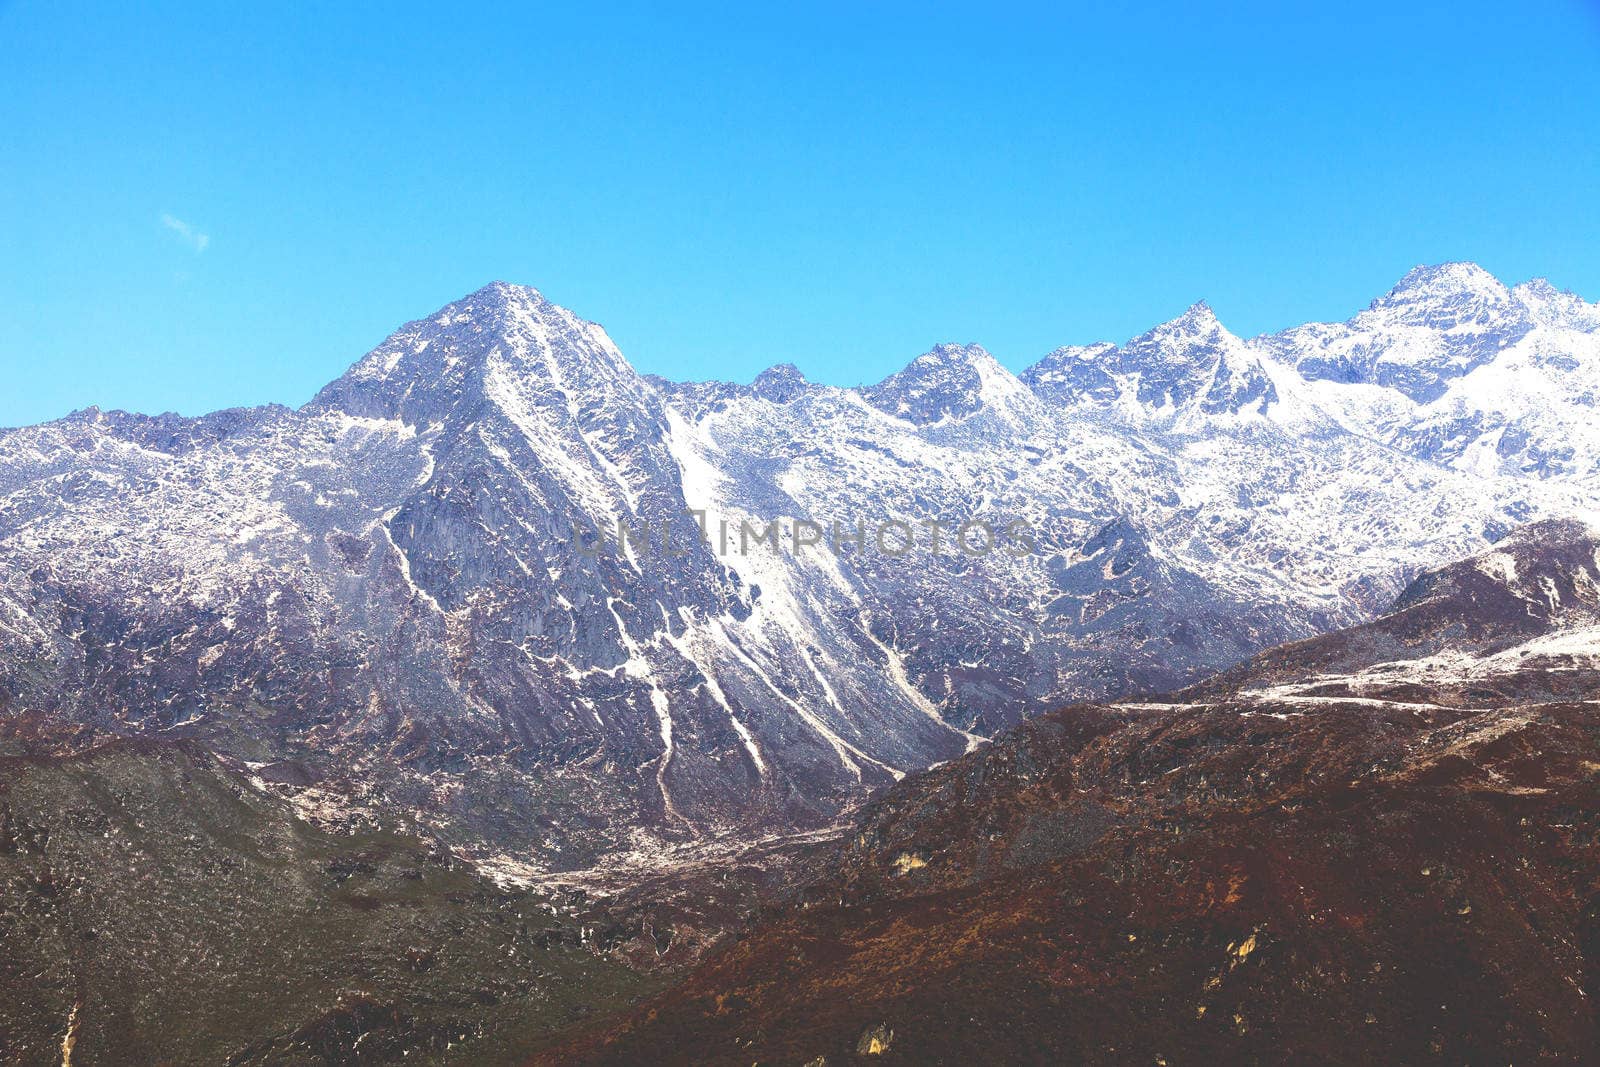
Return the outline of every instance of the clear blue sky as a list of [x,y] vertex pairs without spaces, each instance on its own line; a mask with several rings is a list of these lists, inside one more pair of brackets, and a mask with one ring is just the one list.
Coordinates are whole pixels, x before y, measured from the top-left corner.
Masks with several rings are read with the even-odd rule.
[[85,405],[188,412],[274,400],[298,405],[395,327],[495,278],[525,283],[607,327],[638,368],[671,376],[748,379],[767,364],[792,360],[815,379],[846,384],[879,379],[939,340],[978,341],[1017,369],[1059,344],[1125,338],[1205,297],[1239,334],[1351,314],[1415,263],[1474,258],[1509,282],[1540,274],[1593,299],[1600,296],[1600,17],[1595,2],[1324,5],[1311,15],[1283,3],[1145,6],[859,4],[607,5],[526,5],[457,15],[410,5],[86,4],[0,1],[0,425],[39,421]]

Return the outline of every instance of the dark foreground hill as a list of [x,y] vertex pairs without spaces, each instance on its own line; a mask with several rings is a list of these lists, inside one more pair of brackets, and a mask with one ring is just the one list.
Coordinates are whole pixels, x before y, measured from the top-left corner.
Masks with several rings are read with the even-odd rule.
[[584,930],[537,893],[504,889],[419,839],[378,829],[349,835],[324,833],[296,816],[284,800],[193,743],[114,741],[77,756],[17,755],[0,757],[0,1064],[263,1064],[513,1062],[566,1025],[648,991],[651,980],[591,951]]

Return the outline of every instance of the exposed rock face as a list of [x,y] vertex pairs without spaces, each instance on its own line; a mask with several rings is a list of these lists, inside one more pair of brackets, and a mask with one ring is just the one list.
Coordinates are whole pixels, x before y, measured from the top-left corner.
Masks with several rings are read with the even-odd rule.
[[[1600,440],[1590,416],[1600,380],[1600,311],[1542,284],[1505,288],[1462,265],[1415,274],[1352,322],[1241,341],[1203,304],[1125,345],[1058,351],[1018,378],[976,346],[942,346],[862,391],[814,385],[792,367],[772,368],[750,385],[669,383],[636,375],[602,330],[525,288],[494,284],[402,329],[299,411],[270,406],[189,419],[84,411],[54,423],[0,433],[0,709],[106,732],[193,738],[256,761],[300,761],[315,775],[360,784],[345,794],[357,808],[406,812],[451,838],[561,868],[677,840],[822,826],[874,789],[1063,701],[1172,689],[1280,642],[1367,620],[1424,568],[1477,551],[1524,520],[1586,506],[1600,484]],[[783,522],[776,551],[759,537],[780,516],[814,520],[819,543],[796,550],[794,524]],[[618,521],[640,538],[616,545]]]
[[868,1026],[895,1035],[885,1063],[1591,1062],[1600,1039],[1593,999],[1600,990],[1600,850],[1600,663],[1595,530],[1555,522],[1526,530],[1502,548],[1419,579],[1390,614],[1359,628],[1270,652],[1231,678],[1225,697],[1116,705],[1077,705],[1038,717],[982,750],[898,784],[870,803],[832,861],[813,860],[793,903],[668,992],[566,1044],[538,1063],[850,1062]]

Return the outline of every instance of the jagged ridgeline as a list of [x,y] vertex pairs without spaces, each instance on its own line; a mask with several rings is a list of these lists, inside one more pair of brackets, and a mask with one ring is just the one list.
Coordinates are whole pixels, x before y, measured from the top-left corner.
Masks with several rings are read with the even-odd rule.
[[[413,824],[482,856],[513,853],[530,869],[575,867],[692,838],[822,826],[871,791],[1054,705],[1174,688],[1273,645],[1371,619],[1422,569],[1476,553],[1525,520],[1587,508],[1599,489],[1600,308],[1539,281],[1508,288],[1471,264],[1418,269],[1355,318],[1243,341],[1203,305],[1124,344],[1059,349],[1018,377],[976,346],[939,346],[879,384],[855,391],[810,383],[792,366],[765,371],[752,385],[669,383],[637,374],[601,329],[524,288],[496,283],[402,328],[299,411],[266,406],[191,419],[95,411],[0,434],[0,706],[14,730],[71,727],[79,744],[111,733],[194,739],[251,765],[302,767],[297,803],[320,819]],[[916,534],[909,551],[891,555],[872,543],[730,550],[699,535],[706,522],[900,523]],[[1032,531],[1028,552],[954,550],[950,530],[1015,521]],[[592,543],[621,520],[664,532],[674,546]]]

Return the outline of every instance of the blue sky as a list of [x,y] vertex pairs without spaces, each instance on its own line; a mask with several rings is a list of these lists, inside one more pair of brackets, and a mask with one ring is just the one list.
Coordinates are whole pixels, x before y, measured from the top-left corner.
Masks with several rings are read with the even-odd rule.
[[1474,258],[1509,282],[1540,274],[1594,299],[1600,290],[1600,10],[1595,3],[1334,5],[1303,15],[1282,4],[1131,6],[848,4],[703,6],[525,5],[453,15],[412,5],[107,5],[0,1],[0,425],[40,421],[88,404],[191,414],[240,403],[300,403],[395,327],[495,278],[530,284],[607,328],[639,369],[673,376],[748,379],[767,364],[792,360],[818,381],[875,381],[938,341],[977,341],[1018,369],[1058,344],[1123,339],[1205,297],[1234,331],[1248,335],[1309,319],[1346,318],[1417,263]]

